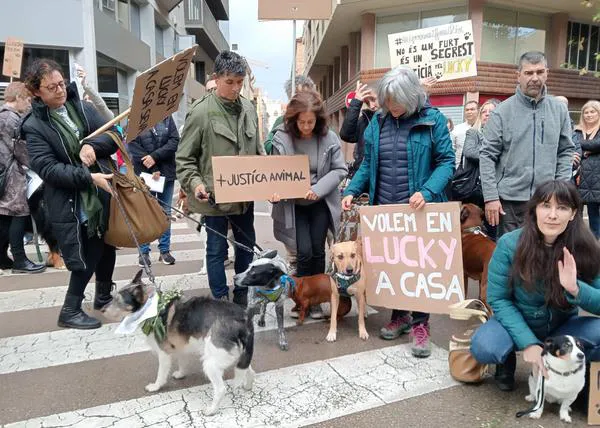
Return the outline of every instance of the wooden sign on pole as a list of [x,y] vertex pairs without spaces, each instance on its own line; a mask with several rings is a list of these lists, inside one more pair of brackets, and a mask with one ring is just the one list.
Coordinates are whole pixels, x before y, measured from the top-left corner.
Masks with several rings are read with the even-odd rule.
[[23,40],[12,38],[8,38],[5,43],[5,50],[3,64],[2,74],[11,78],[20,78],[24,44]]
[[258,20],[309,20],[313,19],[320,20],[327,20],[331,18],[332,10],[332,0],[258,0]]
[[152,127],[170,115],[178,110],[180,101],[182,97],[185,84],[191,62],[197,48],[196,44],[154,66],[138,76],[136,79],[132,103],[129,115],[129,121],[126,140],[131,141],[145,130]]

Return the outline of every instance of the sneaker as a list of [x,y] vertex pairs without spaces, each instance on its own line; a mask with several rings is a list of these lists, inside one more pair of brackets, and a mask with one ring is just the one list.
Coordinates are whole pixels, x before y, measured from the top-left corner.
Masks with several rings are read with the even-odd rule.
[[175,264],[175,259],[168,251],[166,252],[162,252],[159,257],[159,262],[162,262],[167,265],[171,265]]
[[318,305],[311,306],[310,309],[310,317],[313,319],[323,319],[324,317],[324,315],[320,304],[316,304]]
[[140,255],[138,259],[138,264],[140,267],[144,267],[144,260],[148,266],[151,266],[151,261],[149,253],[145,253],[145,254]]
[[389,323],[380,330],[380,337],[385,340],[392,340],[396,339],[401,335],[409,332],[411,328],[411,320],[410,316],[406,315],[394,320],[392,319]]
[[41,273],[46,270],[46,266],[43,264],[37,264],[33,262],[26,258],[20,261],[16,261],[13,263],[12,272],[14,274],[24,273],[28,274]]
[[411,350],[413,357],[424,358],[431,356],[430,329],[428,323],[420,323],[412,326],[410,335],[412,339]]

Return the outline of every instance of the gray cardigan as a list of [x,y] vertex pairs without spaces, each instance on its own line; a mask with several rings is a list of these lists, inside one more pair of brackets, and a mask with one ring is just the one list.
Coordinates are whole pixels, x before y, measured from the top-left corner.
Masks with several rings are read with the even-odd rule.
[[[341,194],[338,187],[346,176],[348,172],[342,152],[339,138],[333,131],[329,130],[326,136],[319,138],[319,153],[320,157],[317,174],[318,180],[311,188],[320,198],[325,200],[330,213],[330,229],[335,235],[340,226],[341,208]],[[296,248],[295,204],[294,200],[284,200],[273,205],[272,213],[274,237],[288,247]],[[292,136],[279,127],[273,138],[273,155],[294,155]]]

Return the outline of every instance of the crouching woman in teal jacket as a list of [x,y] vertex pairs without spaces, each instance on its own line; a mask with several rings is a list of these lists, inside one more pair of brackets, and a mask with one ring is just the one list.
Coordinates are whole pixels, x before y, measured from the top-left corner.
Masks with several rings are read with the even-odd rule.
[[[549,336],[570,335],[578,338],[584,344],[587,361],[600,361],[600,318],[577,315],[580,309],[595,315],[600,315],[600,247],[589,228],[584,224],[582,214],[582,202],[575,186],[567,181],[549,181],[539,186],[529,202],[523,227],[504,235],[499,241],[489,265],[488,278],[488,301],[495,315],[475,332],[470,350],[479,363],[496,364],[496,384],[502,391],[514,390],[514,375],[516,364],[515,351],[523,351],[523,360],[533,365],[532,369],[545,371],[541,357],[543,342]],[[587,388],[581,394],[587,394]]]
[[[422,209],[426,203],[447,201],[444,190],[453,175],[455,158],[445,116],[428,103],[426,93],[414,71],[404,67],[396,67],[385,74],[379,83],[377,92],[378,98],[382,104],[382,110],[374,115],[364,133],[365,149],[364,159],[345,192],[341,207],[345,210],[350,209],[353,198],[368,190],[370,205],[398,204],[408,204],[416,210]],[[412,339],[412,354],[417,357],[428,357],[431,352],[430,347],[429,314],[394,310],[391,321],[381,329],[380,337],[390,340],[410,331]]]

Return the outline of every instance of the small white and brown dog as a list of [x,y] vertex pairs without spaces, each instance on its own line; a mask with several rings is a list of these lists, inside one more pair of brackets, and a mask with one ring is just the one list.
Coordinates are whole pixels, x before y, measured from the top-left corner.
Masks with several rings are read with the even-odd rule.
[[[331,248],[331,253],[333,269],[331,280],[331,314],[337,314],[340,295],[350,296],[352,295],[356,297],[358,308],[358,332],[361,339],[366,340],[369,336],[365,324],[365,317],[367,316],[366,303],[366,284],[362,269],[363,265],[362,258],[362,247],[360,239],[355,241],[347,241],[334,244]],[[337,337],[337,316],[330,316],[330,328],[325,340],[331,342],[336,341]]]
[[531,373],[529,377],[529,384],[530,394],[525,397],[527,401],[536,402],[533,408],[525,412],[520,412],[521,415],[525,414],[534,419],[539,419],[543,412],[544,400],[549,403],[558,403],[560,407],[559,413],[561,421],[571,423],[570,406],[576,399],[585,384],[585,375],[586,367],[583,347],[580,341],[570,335],[563,335],[546,339],[542,353],[542,359],[548,374],[547,378],[542,383],[538,373]]

